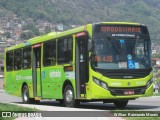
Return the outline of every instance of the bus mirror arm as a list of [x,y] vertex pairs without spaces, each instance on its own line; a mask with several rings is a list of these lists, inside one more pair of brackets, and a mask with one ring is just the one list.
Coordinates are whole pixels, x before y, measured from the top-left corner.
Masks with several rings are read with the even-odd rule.
[[92,56],[91,54],[88,58],[88,61],[90,61],[92,57]]
[[74,63],[73,64],[71,60],[69,63],[71,66],[75,64]]
[[89,86],[89,84],[87,83],[85,83],[85,86]]

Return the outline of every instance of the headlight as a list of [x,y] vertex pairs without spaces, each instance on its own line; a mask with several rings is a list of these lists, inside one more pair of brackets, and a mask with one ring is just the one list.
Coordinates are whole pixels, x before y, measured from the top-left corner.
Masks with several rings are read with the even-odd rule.
[[98,79],[94,78],[93,77],[93,81],[97,84],[100,85],[100,81]]
[[147,83],[147,88],[151,86],[150,85],[153,83],[153,79],[150,79]]
[[97,79],[98,78],[93,78],[94,83],[95,83],[103,88],[108,89],[107,83],[104,82]]

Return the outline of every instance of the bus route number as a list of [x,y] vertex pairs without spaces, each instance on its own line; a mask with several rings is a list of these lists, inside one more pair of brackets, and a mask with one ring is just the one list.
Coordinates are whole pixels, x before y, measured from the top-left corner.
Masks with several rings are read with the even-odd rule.
[[96,56],[92,58],[93,61],[100,62],[112,62],[113,60],[112,56]]

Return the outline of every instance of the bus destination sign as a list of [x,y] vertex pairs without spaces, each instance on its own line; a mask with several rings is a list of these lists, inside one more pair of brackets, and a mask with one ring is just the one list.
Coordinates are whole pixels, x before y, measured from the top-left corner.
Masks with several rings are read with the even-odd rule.
[[135,26],[131,25],[133,26],[123,25],[97,25],[96,27],[95,25],[94,33],[107,33],[111,34],[109,33],[114,34],[118,34],[116,33],[120,34],[118,33],[127,34],[146,34],[147,32],[144,27],[140,26]]
[[125,33],[140,33],[141,31],[140,27],[121,27],[111,26],[113,27],[109,26],[101,26],[100,28],[100,32],[107,32],[120,33],[124,32]]

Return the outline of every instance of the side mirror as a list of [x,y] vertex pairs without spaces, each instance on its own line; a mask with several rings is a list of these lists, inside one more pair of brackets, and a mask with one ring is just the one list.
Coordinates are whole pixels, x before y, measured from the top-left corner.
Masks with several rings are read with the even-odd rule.
[[92,40],[90,38],[88,41],[88,51],[91,52],[94,50],[94,45]]

